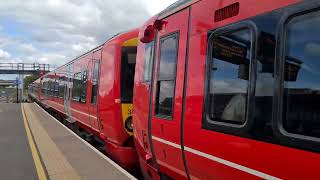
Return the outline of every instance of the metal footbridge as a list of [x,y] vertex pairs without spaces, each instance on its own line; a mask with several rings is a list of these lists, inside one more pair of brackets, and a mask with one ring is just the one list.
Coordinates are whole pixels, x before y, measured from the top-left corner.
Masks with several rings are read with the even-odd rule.
[[0,63],[0,74],[43,74],[50,71],[50,65],[48,64],[30,63]]

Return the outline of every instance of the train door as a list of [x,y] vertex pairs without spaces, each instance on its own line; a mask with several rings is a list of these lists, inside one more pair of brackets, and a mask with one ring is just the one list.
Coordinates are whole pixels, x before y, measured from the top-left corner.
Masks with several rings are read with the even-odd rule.
[[90,95],[89,100],[89,120],[92,127],[96,132],[100,132],[98,117],[97,107],[98,95],[99,75],[100,63],[101,51],[102,50],[98,51],[93,54],[93,58],[91,61],[91,66],[89,66],[91,70],[91,74],[90,78],[91,84],[90,82],[89,88],[90,88],[88,92],[92,92],[88,95]]
[[149,130],[151,134],[151,143],[155,159],[159,169],[163,177],[170,177],[176,179],[186,178],[187,176],[185,170],[181,147],[181,130],[182,102],[184,83],[184,74],[186,55],[188,31],[188,27],[189,9],[185,9],[176,14],[170,16],[162,20],[164,26],[162,30],[158,32],[156,43],[156,54],[155,71],[153,85],[153,113],[149,123],[151,123]]
[[67,64],[66,71],[66,79],[64,98],[64,109],[68,117],[67,120],[71,122],[72,120],[70,106],[70,100],[71,94],[70,94],[71,89],[72,73],[73,68],[72,67],[73,64],[69,64],[68,66]]

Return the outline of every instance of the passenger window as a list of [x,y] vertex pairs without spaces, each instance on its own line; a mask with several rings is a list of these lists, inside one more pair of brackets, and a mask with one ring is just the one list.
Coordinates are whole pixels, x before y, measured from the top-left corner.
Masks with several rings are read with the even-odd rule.
[[48,91],[49,91],[48,95],[51,96],[53,95],[54,90],[54,86],[53,81],[50,80],[49,83]]
[[80,91],[81,95],[81,102],[84,103],[86,102],[87,88],[87,80],[88,74],[87,74],[88,72],[86,68],[85,71],[84,69],[82,73],[81,88],[81,93]]
[[249,73],[251,58],[251,31],[248,29],[244,29],[235,31],[217,36],[213,40],[213,56],[211,62],[210,69],[208,102],[209,106],[208,115],[212,121],[241,125],[245,123],[246,117],[248,88],[249,84]]
[[285,28],[286,34],[286,50],[284,62],[285,64],[283,72],[284,78],[283,121],[283,128],[290,133],[320,138],[320,107],[319,105],[320,99],[320,39],[319,35],[320,29],[320,12],[314,12],[309,14],[298,16],[293,18],[287,23]]
[[83,71],[74,74],[73,84],[73,88],[72,95],[74,101],[76,101],[84,103],[86,102],[87,84],[87,70],[81,70]]
[[153,44],[155,43],[151,42],[146,44],[145,45],[144,62],[143,81],[145,82],[149,82],[151,81],[152,71],[153,54]]
[[55,94],[55,82],[54,79],[51,83],[51,96],[53,96],[54,98]]
[[41,93],[44,94],[45,94],[45,83],[42,79],[41,89]]
[[74,101],[78,101],[78,102],[80,101],[81,91],[81,84],[82,72],[77,72],[79,73],[75,73],[74,76],[73,81],[73,85],[72,98]]
[[172,119],[173,111],[174,97],[174,93],[176,73],[176,69],[178,54],[178,33],[161,38],[160,41],[160,54],[158,71],[157,86],[155,113],[157,115],[164,116]]
[[45,79],[43,87],[44,93],[46,96],[47,94],[47,89],[48,83]]
[[96,104],[97,100],[98,87],[99,75],[99,60],[96,60],[94,64],[93,72],[92,81],[92,91],[91,104]]
[[63,76],[59,78],[59,83],[60,81],[59,86],[59,97],[62,98],[64,97],[65,86],[66,80],[67,78],[64,76]]
[[56,80],[55,85],[55,97],[58,97],[59,95],[59,84],[58,80]]

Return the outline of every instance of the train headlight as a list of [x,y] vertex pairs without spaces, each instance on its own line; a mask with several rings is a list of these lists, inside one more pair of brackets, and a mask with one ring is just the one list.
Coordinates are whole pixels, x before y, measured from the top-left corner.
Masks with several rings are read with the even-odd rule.
[[129,116],[125,122],[125,127],[127,131],[132,132],[133,132],[133,125],[132,116]]

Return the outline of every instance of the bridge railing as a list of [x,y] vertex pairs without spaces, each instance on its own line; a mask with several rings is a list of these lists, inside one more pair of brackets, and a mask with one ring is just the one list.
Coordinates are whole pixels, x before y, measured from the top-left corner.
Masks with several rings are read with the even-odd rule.
[[0,63],[0,70],[11,70],[28,71],[49,71],[50,69],[50,65],[48,64],[30,63]]
[[26,74],[45,73],[49,71],[50,71],[50,65],[48,64],[30,63],[0,63],[0,74]]

